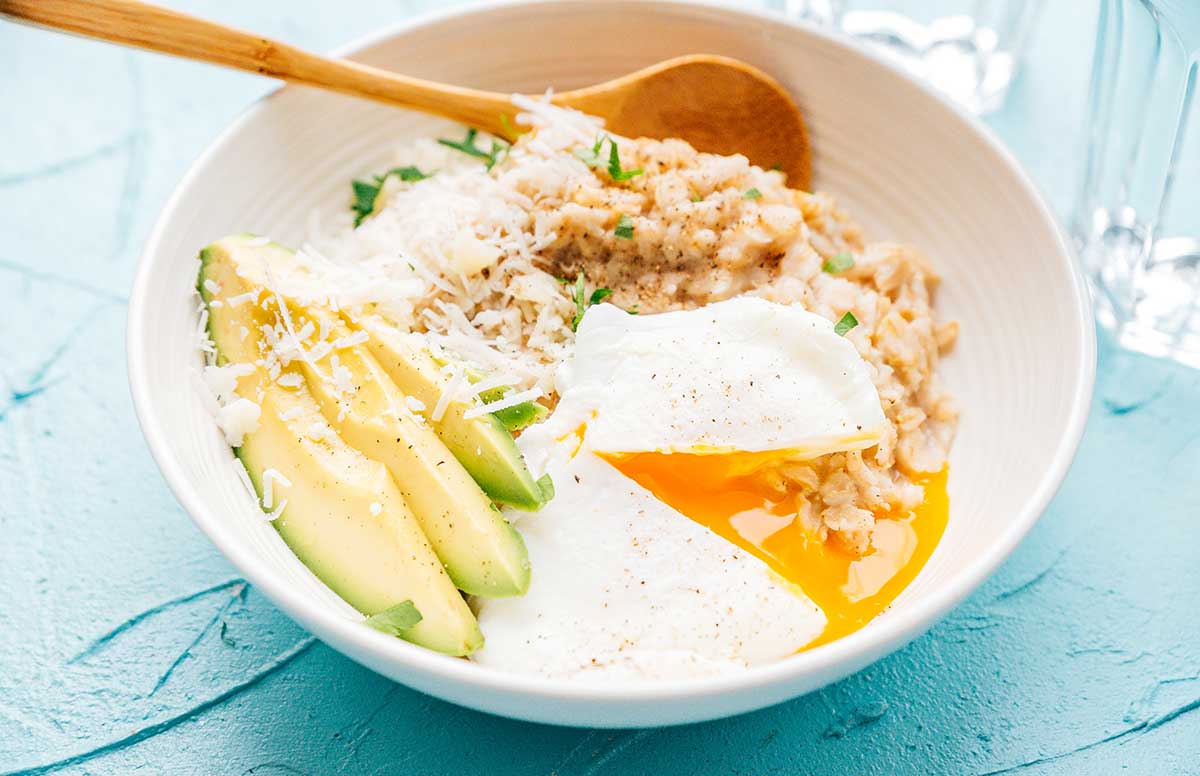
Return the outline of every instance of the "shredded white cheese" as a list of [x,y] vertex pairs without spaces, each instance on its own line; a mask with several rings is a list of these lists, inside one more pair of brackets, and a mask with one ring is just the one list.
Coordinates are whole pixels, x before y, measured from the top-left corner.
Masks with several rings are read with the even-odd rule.
[[279,413],[279,419],[286,422],[297,418],[303,415],[306,411],[301,407],[294,407]]
[[431,420],[436,423],[441,421],[451,401],[455,400],[459,392],[467,382],[465,371],[459,368],[444,387],[442,392],[430,416]]
[[258,502],[258,495],[253,485],[248,472],[240,458],[234,456],[232,460],[236,474],[247,492],[256,503]]
[[331,344],[334,350],[339,350],[364,343],[369,340],[369,335],[364,331],[356,331],[354,332],[334,339]]
[[543,395],[540,388],[535,387],[524,391],[516,392],[494,402],[466,410],[463,415],[466,420],[518,405],[528,401],[534,401]]
[[240,397],[235,400],[220,407],[216,415],[216,422],[223,433],[228,444],[232,447],[239,447],[243,444],[245,435],[257,430],[261,409],[259,405],[248,399]]
[[515,383],[519,382],[519,377],[510,373],[501,373],[480,380],[472,385],[472,389],[475,393],[480,394],[496,388],[505,387],[510,387]]
[[263,471],[262,480],[263,490],[262,505],[265,510],[270,510],[274,503],[274,483],[277,482],[282,486],[289,489],[292,485],[291,481],[274,468],[268,468]]
[[256,300],[260,291],[256,289],[245,293],[225,298],[225,302],[232,308],[237,308],[247,302],[252,302]]
[[281,500],[278,506],[272,511],[264,513],[267,520],[269,521],[273,521],[280,517],[287,506],[288,501],[286,498]]

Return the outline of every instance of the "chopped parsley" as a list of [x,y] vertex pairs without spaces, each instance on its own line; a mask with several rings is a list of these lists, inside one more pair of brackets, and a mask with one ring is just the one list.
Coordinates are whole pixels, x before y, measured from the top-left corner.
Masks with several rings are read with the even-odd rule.
[[694,191],[691,191],[689,197],[690,201],[695,202],[701,202],[704,198],[702,196]]
[[505,151],[509,148],[508,144],[496,139],[492,139],[490,151],[484,150],[474,144],[479,131],[469,127],[464,140],[458,141],[438,137],[438,143],[466,154],[483,160],[489,172]]
[[608,171],[612,179],[619,182],[628,180],[639,175],[643,174],[644,170],[640,168],[632,170],[623,170],[620,162],[618,148],[616,142],[609,138],[610,150],[608,164]]
[[770,169],[769,167],[770,171],[778,171],[782,172],[782,167],[780,164],[776,163]]
[[[610,176],[614,181],[623,182],[644,173],[643,169],[624,170],[621,163],[617,144],[609,135],[601,135],[590,148],[580,148],[573,151],[574,155],[588,166],[595,169],[606,168]],[[609,152],[606,161],[602,155],[602,149],[606,140],[609,144]]]
[[[585,271],[581,269],[572,286],[571,296],[576,308],[576,313],[572,321],[572,331],[576,331],[588,307],[599,303],[613,293],[611,289],[605,288],[597,288],[588,296],[586,289]],[[566,279],[560,278],[560,282],[571,283]]]
[[401,636],[403,632],[418,624],[423,617],[410,599],[367,618],[366,623],[367,625],[388,635]]
[[834,326],[834,332],[840,336],[844,336],[851,330],[857,326],[859,322],[851,312],[846,312],[838,322]]
[[634,225],[631,217],[626,214],[622,214],[619,218],[614,231],[616,237],[622,239],[632,239],[634,232]]
[[381,175],[373,176],[370,181],[356,180],[352,181],[354,201],[351,207],[355,214],[354,227],[359,226],[363,220],[373,212],[379,194],[387,178],[394,176],[405,182],[416,182],[430,177],[432,173],[425,173],[415,166],[394,167]]
[[535,482],[540,492],[543,502],[547,502],[554,498],[555,490],[553,482],[549,474],[545,474]]
[[573,154],[588,166],[594,168],[602,167],[604,164],[601,158],[600,153],[603,143],[608,139],[608,135],[600,135],[590,149],[586,148],[574,149]]
[[836,255],[824,262],[822,266],[823,271],[830,274],[838,274],[846,271],[854,267],[855,263],[851,252],[844,252]]
[[743,198],[749,200],[756,200],[762,198],[762,193],[756,188],[750,188],[743,193]]

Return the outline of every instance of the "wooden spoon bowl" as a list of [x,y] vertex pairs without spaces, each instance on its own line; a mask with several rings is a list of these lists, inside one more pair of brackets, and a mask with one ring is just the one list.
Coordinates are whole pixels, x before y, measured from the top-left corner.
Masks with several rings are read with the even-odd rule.
[[[510,95],[460,87],[411,78],[358,63],[322,57],[273,40],[133,0],[0,0],[0,16],[113,42],[230,67],[442,116],[502,136],[512,136],[500,117],[514,113]],[[794,101],[777,81],[758,69],[732,58],[708,55],[692,55],[671,59],[613,80],[553,96],[553,102],[602,117],[611,131],[628,137],[681,138],[700,150],[722,154],[743,153],[753,164],[784,171],[791,187],[809,190],[811,185],[811,158],[804,121]]]
[[728,155],[741,153],[757,166],[784,170],[790,186],[808,190],[811,184],[811,155],[803,117],[793,99],[776,80],[756,68],[735,59],[712,55],[693,55],[674,58],[608,82],[560,94],[553,98],[554,103],[604,117],[609,128],[627,137],[680,138],[702,151]]

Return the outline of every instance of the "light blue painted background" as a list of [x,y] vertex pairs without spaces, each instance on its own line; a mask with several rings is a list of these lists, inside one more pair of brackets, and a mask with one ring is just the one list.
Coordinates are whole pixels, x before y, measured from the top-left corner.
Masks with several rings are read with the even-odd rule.
[[[1118,356],[1103,343],[1100,384],[1083,448],[1061,492],[1038,527],[997,575],[926,637],[861,673],[810,697],[731,720],[659,731],[583,731],[512,722],[450,706],[384,680],[315,642],[240,580],[169,495],[137,431],[124,377],[123,334],[126,296],[137,254],[156,213],[188,164],[224,125],[271,84],[251,77],[0,24],[0,485],[0,772],[90,774],[559,773],[749,774],[852,773],[1200,773],[1200,558],[1195,529],[1200,490],[1200,374],[1161,363]],[[994,125],[1062,211],[1073,195],[1093,18],[1092,2],[1059,0],[1046,9],[1025,73]],[[344,14],[331,2],[179,0],[171,5],[323,50],[431,6],[397,0],[359,0]]]

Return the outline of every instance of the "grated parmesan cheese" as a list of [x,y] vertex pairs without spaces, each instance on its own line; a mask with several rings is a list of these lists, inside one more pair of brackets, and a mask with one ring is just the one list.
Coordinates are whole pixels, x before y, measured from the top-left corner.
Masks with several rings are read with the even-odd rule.
[[252,302],[256,300],[260,292],[256,289],[241,294],[226,298],[225,301],[231,308],[236,308],[247,302]]
[[253,485],[248,472],[244,464],[239,457],[234,456],[232,460],[236,474],[244,487],[256,504],[258,503],[258,495]]
[[509,373],[501,373],[483,379],[473,384],[471,389],[477,394],[481,394],[490,390],[503,387],[510,387],[520,379],[517,376]]
[[294,407],[279,413],[279,419],[285,422],[298,418],[305,414],[304,408],[300,407]]
[[464,419],[469,419],[518,405],[528,401],[534,401],[543,395],[540,388],[535,387],[524,391],[517,392],[494,402],[466,410],[463,415]]
[[257,431],[261,409],[259,405],[248,399],[240,397],[235,400],[220,407],[216,414],[216,421],[218,426],[222,431],[228,444],[232,447],[239,447],[243,444],[245,435]]
[[376,312],[397,326],[419,334],[475,368],[512,375],[511,385],[520,390],[538,385],[544,393],[553,391],[553,369],[568,353],[574,335],[569,325],[575,310],[556,279],[535,265],[538,247],[552,242],[556,236],[537,233],[531,213],[545,192],[565,191],[572,182],[592,180],[595,174],[570,153],[570,149],[593,143],[602,125],[595,119],[523,97],[517,104],[537,129],[536,143],[526,138],[490,171],[470,157],[426,139],[414,140],[401,151],[396,162],[439,171],[430,178],[391,189],[381,209],[355,229],[348,217],[321,218],[329,234],[310,234],[304,249],[306,278],[279,278],[292,298],[324,297],[352,315]]
[[263,471],[262,480],[263,490],[262,505],[265,510],[270,510],[274,502],[274,483],[277,482],[283,487],[290,488],[292,485],[291,481],[274,468],[268,468]]
[[434,408],[430,416],[432,421],[436,423],[441,421],[448,406],[456,397],[458,393],[467,382],[465,371],[460,368],[454,374],[450,380],[444,387]]
[[273,521],[277,519],[281,516],[288,504],[288,500],[286,498],[281,500],[278,506],[272,511],[265,513],[266,521]]
[[332,341],[331,345],[334,350],[339,350],[361,344],[366,343],[369,339],[369,335],[364,331],[356,331],[349,334],[336,338]]

